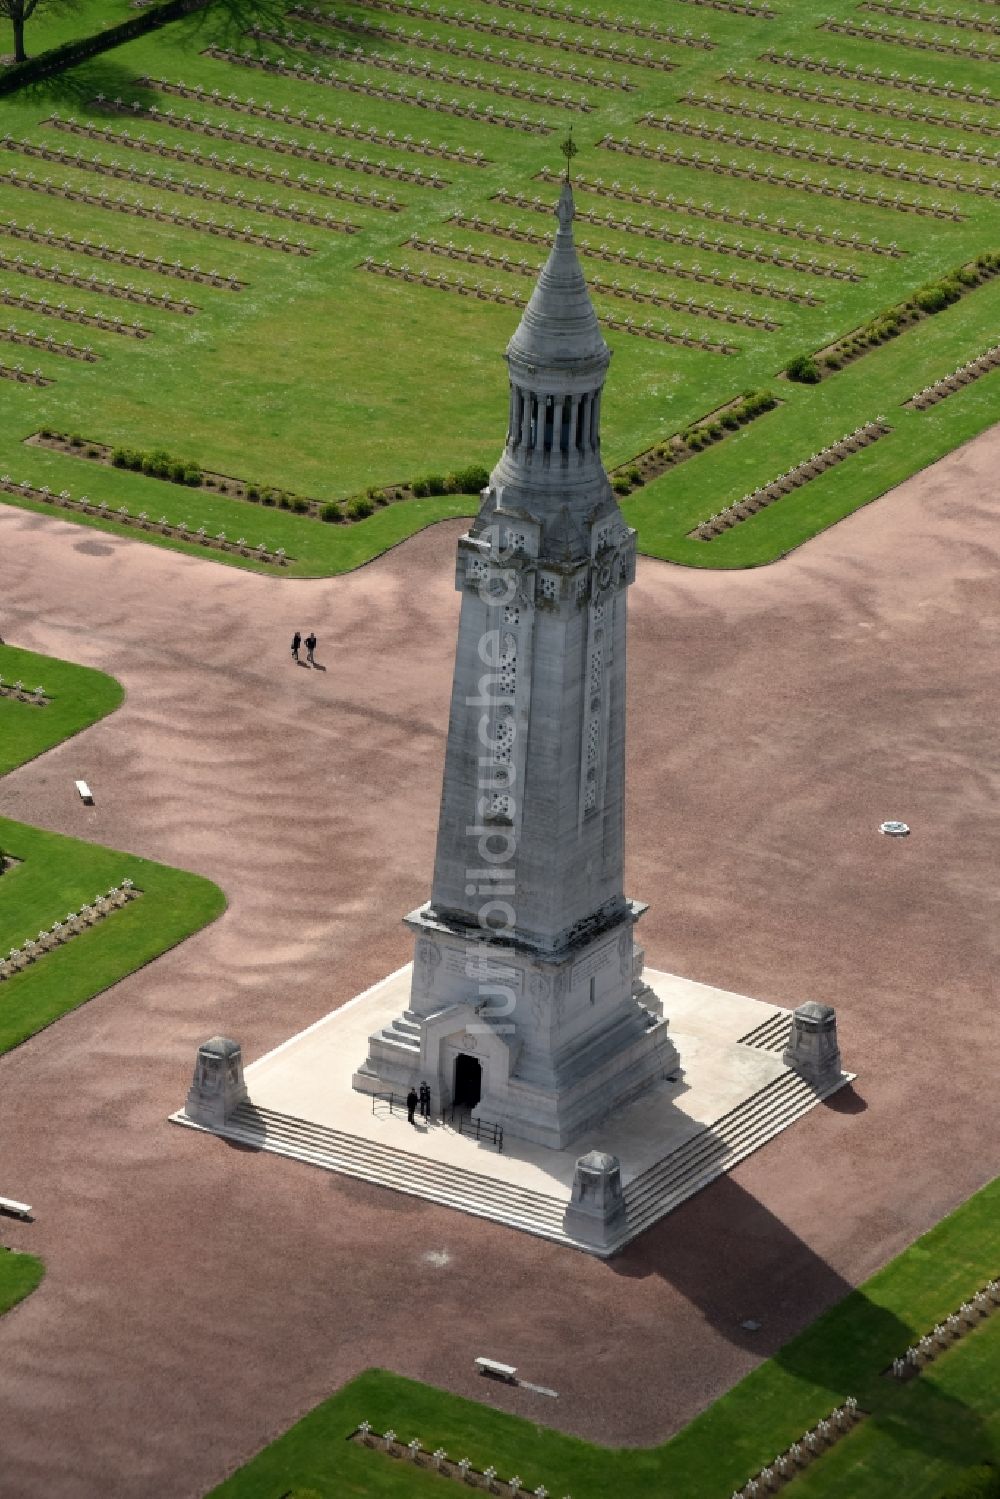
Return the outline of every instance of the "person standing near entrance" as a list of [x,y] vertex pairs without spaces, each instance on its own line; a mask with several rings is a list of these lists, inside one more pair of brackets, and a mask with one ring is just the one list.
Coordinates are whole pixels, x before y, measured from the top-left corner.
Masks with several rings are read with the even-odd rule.
[[422,1119],[430,1119],[431,1091],[429,1085],[425,1081],[420,1084],[419,1095],[420,1114]]
[[411,1086],[406,1099],[408,1121],[411,1125],[415,1125],[415,1111],[419,1100],[417,1091]]

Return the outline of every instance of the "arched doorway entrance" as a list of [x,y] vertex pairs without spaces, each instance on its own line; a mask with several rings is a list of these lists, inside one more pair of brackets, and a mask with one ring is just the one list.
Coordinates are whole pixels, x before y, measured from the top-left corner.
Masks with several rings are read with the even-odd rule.
[[456,1107],[473,1108],[479,1103],[482,1092],[482,1066],[480,1060],[469,1054],[461,1053],[455,1058],[453,1089],[453,1103]]

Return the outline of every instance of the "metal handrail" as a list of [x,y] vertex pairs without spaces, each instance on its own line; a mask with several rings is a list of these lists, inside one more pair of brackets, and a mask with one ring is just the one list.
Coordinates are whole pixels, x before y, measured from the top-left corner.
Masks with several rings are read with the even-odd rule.
[[469,1133],[472,1133],[472,1125],[476,1126],[474,1131],[477,1142],[485,1142],[494,1144],[499,1154],[503,1152],[504,1127],[501,1122],[488,1120],[480,1117],[473,1119],[466,1106],[452,1103],[449,1120],[455,1126],[457,1115],[457,1129],[460,1134],[465,1134],[464,1121],[468,1116]]

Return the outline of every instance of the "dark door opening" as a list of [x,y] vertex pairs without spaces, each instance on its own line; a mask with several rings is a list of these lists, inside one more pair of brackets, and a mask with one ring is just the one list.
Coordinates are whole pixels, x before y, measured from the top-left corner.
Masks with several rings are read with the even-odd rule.
[[456,1107],[473,1108],[479,1103],[482,1091],[482,1066],[478,1059],[468,1054],[461,1053],[456,1057],[454,1071],[453,1102]]

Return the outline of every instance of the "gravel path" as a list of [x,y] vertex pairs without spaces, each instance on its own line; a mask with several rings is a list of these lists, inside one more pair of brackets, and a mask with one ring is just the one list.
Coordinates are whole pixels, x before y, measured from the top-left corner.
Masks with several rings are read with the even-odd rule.
[[[788,1006],[813,998],[838,1005],[843,1055],[860,1079],[607,1264],[422,1202],[172,1128],[164,1120],[184,1099],[197,1042],[220,1030],[240,1038],[249,1061],[410,958],[401,918],[429,889],[458,601],[452,582],[457,522],[438,525],[348,578],[313,583],[266,579],[0,506],[4,638],[102,668],[124,681],[128,698],[115,716],[0,782],[0,812],[194,869],[222,884],[231,907],[216,924],[0,1061],[0,1191],[34,1202],[36,1224],[3,1223],[4,1241],[40,1252],[49,1266],[44,1286],[0,1325],[0,1495],[26,1499],[196,1497],[355,1373],[375,1363],[612,1444],[659,1441],[999,1170],[1000,1109],[993,1071],[999,780],[996,737],[1000,537],[996,507],[998,427],[769,569],[701,574],[643,560],[631,602],[629,893],[653,904],[640,929],[651,965]],[[518,1365],[525,1378],[560,1391],[558,1402],[476,1380],[471,1359],[481,1352]],[[323,672],[291,665],[288,640],[315,627]],[[877,823],[893,816],[913,825],[908,840],[880,838]],[[96,808],[83,809],[72,786],[79,775],[95,790]]]

